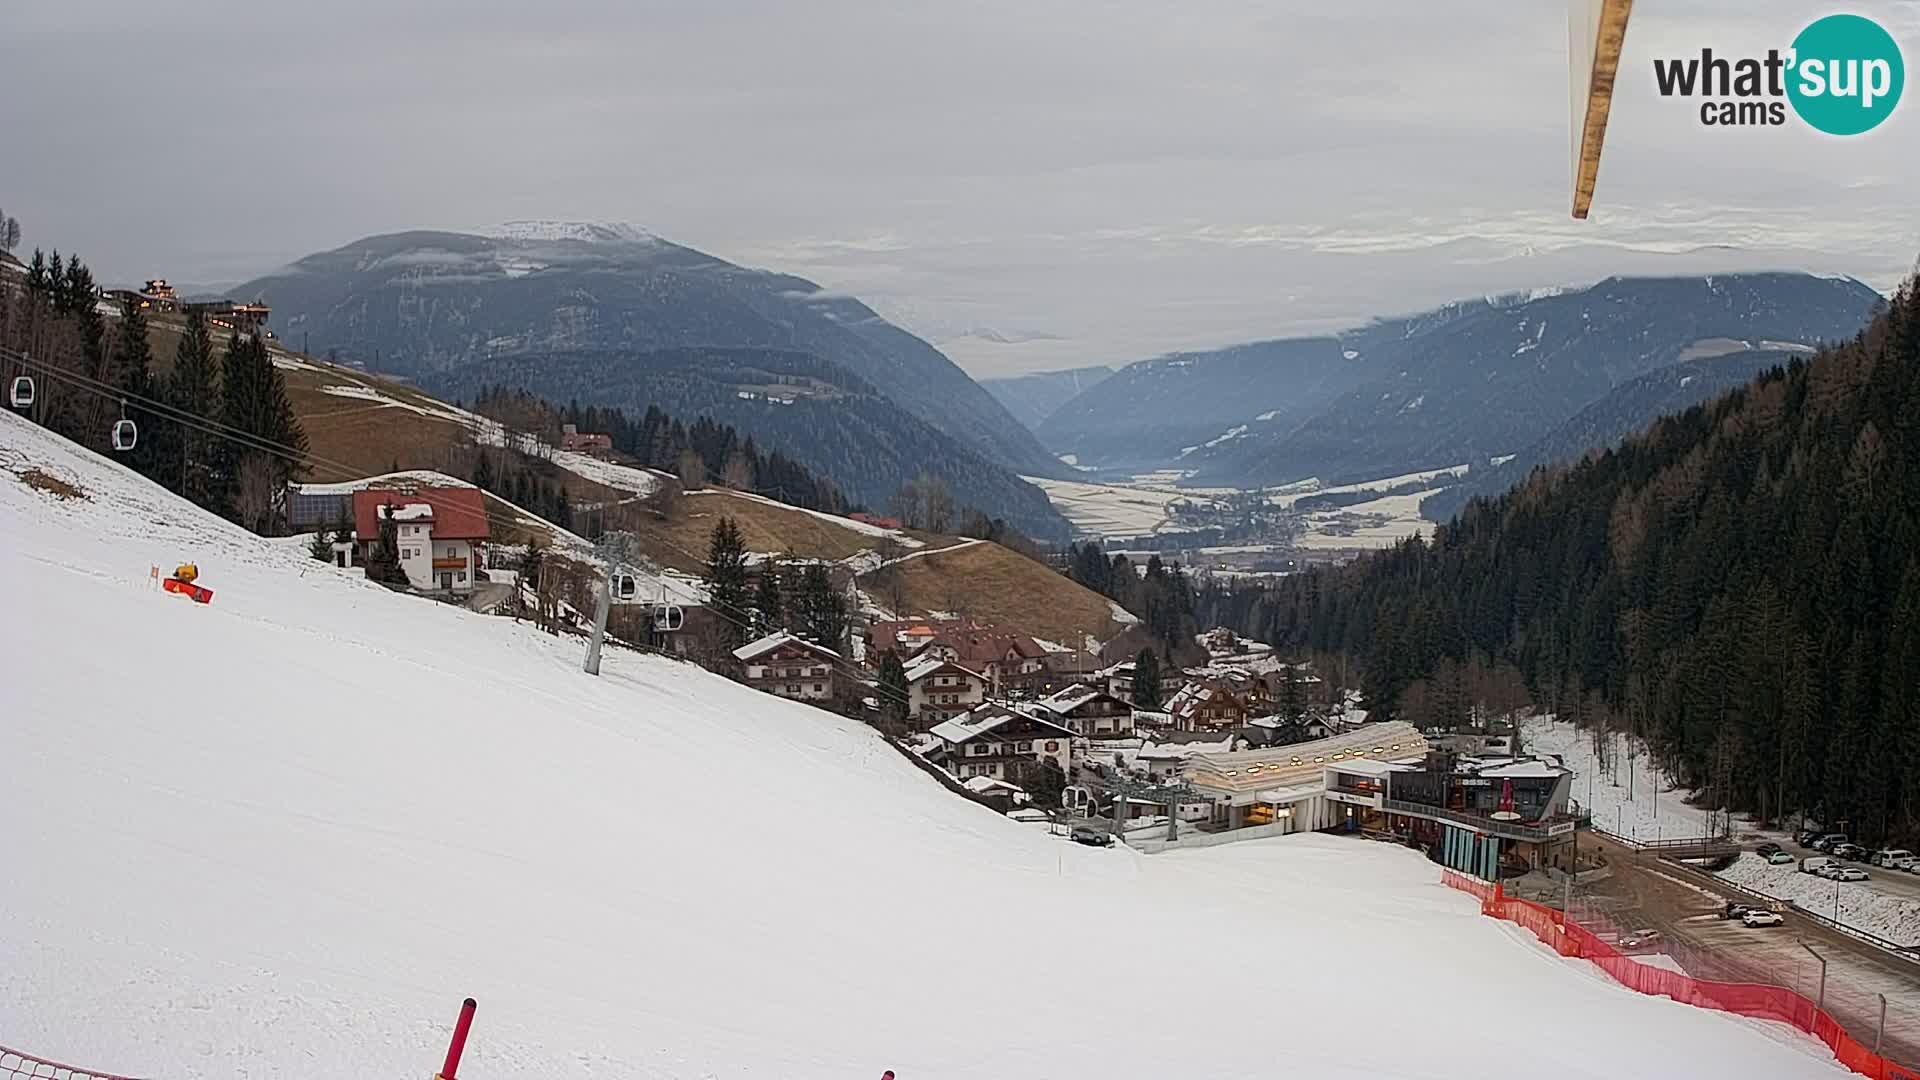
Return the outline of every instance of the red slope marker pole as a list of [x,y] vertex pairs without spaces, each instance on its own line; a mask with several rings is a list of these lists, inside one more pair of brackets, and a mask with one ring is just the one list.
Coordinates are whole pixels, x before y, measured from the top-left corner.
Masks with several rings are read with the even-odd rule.
[[463,1003],[450,1043],[442,1071],[436,1075],[436,1080],[456,1080],[456,1073],[468,1036],[477,1005],[475,999],[467,998]]

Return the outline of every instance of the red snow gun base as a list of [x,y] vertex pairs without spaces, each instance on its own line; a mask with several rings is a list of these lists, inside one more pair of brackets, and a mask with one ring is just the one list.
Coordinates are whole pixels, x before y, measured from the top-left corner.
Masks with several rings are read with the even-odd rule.
[[213,590],[197,584],[172,577],[162,579],[162,587],[165,591],[182,595],[202,604],[210,603],[213,597]]

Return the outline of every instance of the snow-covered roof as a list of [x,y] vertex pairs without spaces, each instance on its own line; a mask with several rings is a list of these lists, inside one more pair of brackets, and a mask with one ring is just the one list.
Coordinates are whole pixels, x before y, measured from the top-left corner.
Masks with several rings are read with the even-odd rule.
[[1569,770],[1538,759],[1515,762],[1510,764],[1480,770],[1479,775],[1484,778],[1496,778],[1515,779],[1530,778],[1535,779],[1554,778],[1568,774]]
[[1289,786],[1322,781],[1325,767],[1347,768],[1362,762],[1419,760],[1429,747],[1419,730],[1404,722],[1395,721],[1354,729],[1319,740],[1279,747],[1198,754],[1190,760],[1187,771],[1195,783],[1244,795],[1276,785]]
[[1062,738],[1072,738],[1072,732],[1043,718],[995,704],[989,703],[977,707],[965,715],[948,720],[930,729],[930,733],[949,744],[957,744],[991,732],[1015,720],[1025,720],[1051,728]]
[[966,668],[959,664],[931,656],[922,656],[904,667],[906,678],[909,683],[916,682],[937,671],[948,667],[985,682],[985,676]]
[[733,651],[734,658],[744,661],[748,661],[788,644],[793,644],[808,650],[837,660],[841,657],[836,651],[798,637],[785,631],[781,631],[769,635],[743,646]]
[[411,503],[402,506],[386,508],[385,516],[394,521],[407,521],[430,520],[433,515],[433,507],[426,503]]
[[1010,810],[1005,816],[1012,820],[1027,823],[1046,823],[1052,819],[1052,814],[1045,810],[1029,807]]
[[1079,685],[1066,687],[1041,700],[1037,703],[1054,711],[1067,711],[1097,696],[1104,694],[1104,690],[1094,686]]
[[962,782],[962,786],[978,794],[986,794],[996,792],[1007,792],[1013,794],[1016,799],[1021,799],[1028,794],[1016,784],[986,776],[974,776]]

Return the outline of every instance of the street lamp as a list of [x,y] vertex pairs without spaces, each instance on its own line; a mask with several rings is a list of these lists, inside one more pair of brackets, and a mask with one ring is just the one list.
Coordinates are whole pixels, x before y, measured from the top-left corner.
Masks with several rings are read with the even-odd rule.
[[1816,1008],[1818,1012],[1824,1012],[1824,994],[1826,986],[1827,970],[1827,960],[1803,941],[1800,946],[1811,954],[1821,964],[1821,975]]

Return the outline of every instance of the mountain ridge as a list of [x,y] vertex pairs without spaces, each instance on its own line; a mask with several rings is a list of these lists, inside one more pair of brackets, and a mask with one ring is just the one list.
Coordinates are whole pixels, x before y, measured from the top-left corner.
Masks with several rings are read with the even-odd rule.
[[[1589,286],[1544,288],[1457,301],[1425,312],[1377,319],[1335,335],[1259,342],[1137,361],[1053,413],[1041,435],[1055,453],[1077,453],[1083,465],[1188,469],[1201,485],[1279,484],[1314,476],[1328,483],[1369,479],[1517,453],[1620,384],[1685,358],[1689,348],[1714,339],[1736,339],[1758,348],[1814,345],[1851,336],[1885,298],[1855,279],[1785,272],[1660,277],[1611,276]],[[1099,418],[1117,410],[1131,422],[1110,429]]]
[[502,236],[440,230],[414,230],[374,235],[303,257],[286,268],[241,285],[235,292],[270,302],[282,333],[320,353],[335,352],[386,372],[417,379],[489,357],[544,349],[716,347],[778,348],[814,353],[867,379],[904,409],[1012,471],[1056,475],[1062,467],[1004,407],[930,344],[888,322],[863,303],[793,275],[744,267],[633,227],[588,223],[532,222],[506,225]]

